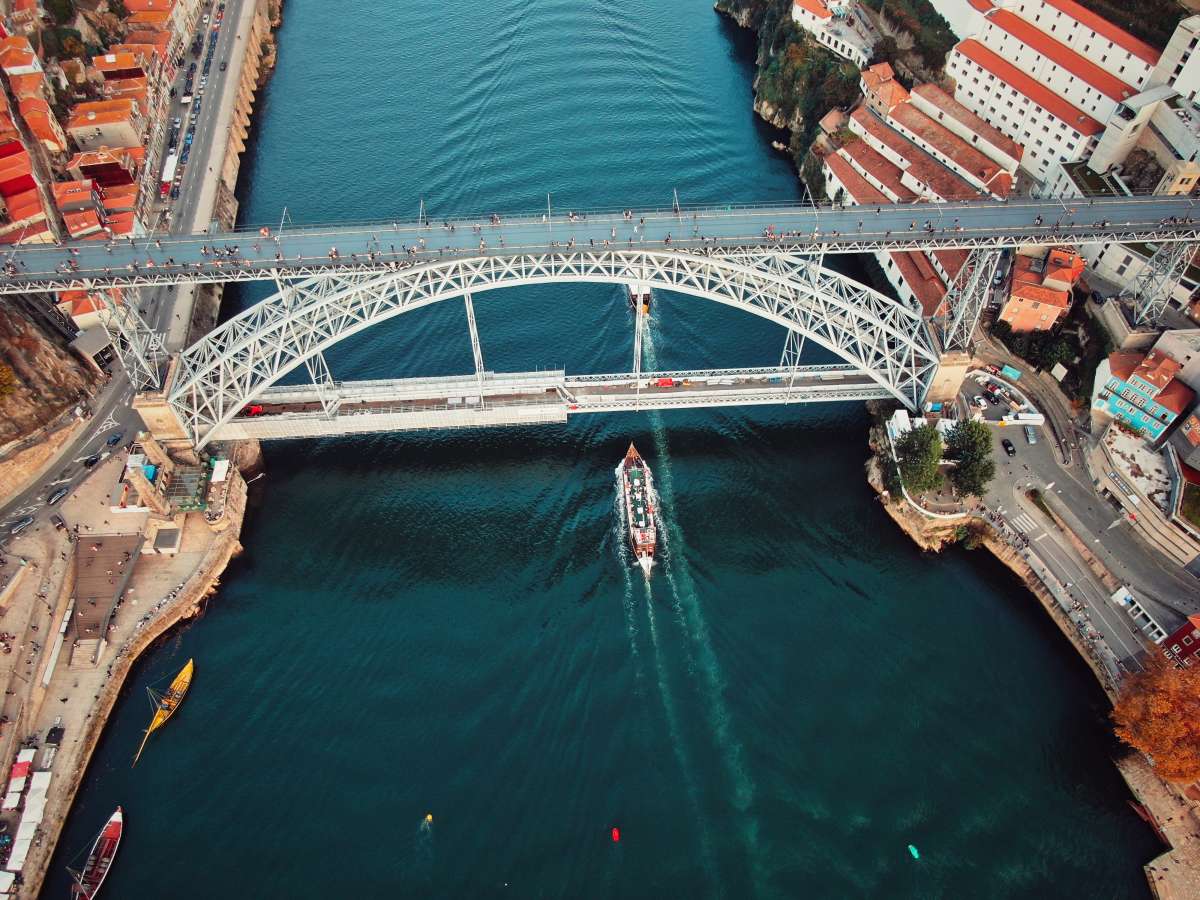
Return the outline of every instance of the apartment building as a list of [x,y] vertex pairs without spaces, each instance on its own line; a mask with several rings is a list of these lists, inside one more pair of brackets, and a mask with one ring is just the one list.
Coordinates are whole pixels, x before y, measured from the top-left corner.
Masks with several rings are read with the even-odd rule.
[[1064,248],[1051,248],[1050,250],[1019,254],[1015,257],[1009,293],[998,314],[997,320],[1007,323],[1014,332],[1050,331],[1071,308],[1071,291],[1084,270],[1084,261],[1075,251]]
[[1194,392],[1176,377],[1182,367],[1179,362],[1160,350],[1154,349],[1147,353],[1116,351],[1099,364],[1095,377],[1092,404],[1093,410],[1106,414],[1143,435],[1151,443],[1159,439],[1179,417],[1188,411],[1195,397]]

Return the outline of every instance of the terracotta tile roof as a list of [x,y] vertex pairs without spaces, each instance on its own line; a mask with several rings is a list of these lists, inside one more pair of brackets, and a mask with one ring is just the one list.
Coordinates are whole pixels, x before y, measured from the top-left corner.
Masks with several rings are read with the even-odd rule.
[[990,50],[974,39],[967,39],[959,42],[955,50],[1019,92],[1084,136],[1099,134],[1105,130],[1103,125]]
[[33,137],[44,144],[51,145],[60,152],[66,150],[64,137],[54,115],[47,102],[40,98],[28,98],[22,100],[19,105],[20,113]]
[[129,121],[132,125],[138,117],[138,107],[135,101],[129,98],[119,98],[110,100],[81,103],[74,107],[66,126],[67,130],[72,130]]
[[936,315],[944,304],[946,286],[922,253],[918,251],[899,251],[889,253],[902,277],[921,305],[924,316],[929,317]]
[[1085,263],[1082,257],[1073,251],[1062,248],[1052,248],[1047,255],[1042,281],[1064,281],[1074,285],[1081,276],[1085,267]]
[[125,40],[128,45],[140,45],[144,44],[156,46],[159,50],[164,52],[169,45],[171,38],[171,33],[154,30],[131,30],[126,35]]
[[1023,155],[1024,147],[975,114],[935,84],[925,83],[914,87],[912,92],[933,105],[947,116],[955,120],[987,142],[1019,162]]
[[0,235],[0,244],[10,245],[17,244],[35,244],[50,243],[55,240],[48,223],[43,216],[41,220],[13,226],[5,233]]
[[918,109],[910,101],[894,107],[891,113],[891,118],[930,145],[943,156],[952,161],[968,172],[1001,198],[1007,197],[1011,190],[1013,177],[981,152]]
[[1086,83],[1115,101],[1122,101],[1138,93],[1137,89],[1121,80],[1105,69],[1089,60],[1015,14],[1005,9],[997,9],[988,16],[989,20],[1024,44],[1032,48],[1076,78]]
[[1145,355],[1137,352],[1116,351],[1108,355],[1109,368],[1113,376],[1127,382],[1143,359]]
[[1088,10],[1072,0],[1043,0],[1047,4],[1056,8],[1118,46],[1123,48],[1149,64],[1154,65],[1160,57],[1159,51],[1100,16]]
[[[861,140],[848,142],[841,150],[857,164],[860,169],[868,173],[896,195],[904,203],[917,201],[917,195],[901,181],[901,169]],[[885,196],[884,202],[892,202]]]
[[1167,386],[1155,398],[1155,402],[1174,413],[1178,415],[1187,410],[1195,398],[1195,393],[1182,382],[1177,379],[1172,379]]
[[131,14],[149,12],[157,12],[170,13],[175,4],[175,0],[126,0],[125,4],[126,8]]
[[103,148],[96,150],[79,152],[67,162],[67,169],[81,168],[87,166],[108,165],[112,164],[121,165],[128,159],[133,156],[133,148]]
[[1156,348],[1148,353],[1133,374],[1142,380],[1152,385],[1159,390],[1163,390],[1182,368],[1181,364]]
[[794,5],[806,11],[819,18],[824,19],[832,18],[832,14],[822,0],[794,0]]
[[143,12],[132,12],[126,21],[130,26],[143,26],[155,29],[162,29],[167,27],[169,19],[169,13],[157,11],[145,11]]
[[106,187],[103,192],[103,206],[107,212],[115,212],[133,210],[135,206],[139,187],[135,184]]
[[1186,418],[1180,427],[1179,433],[1192,447],[1200,446],[1200,419],[1194,413]]
[[63,219],[69,234],[74,238],[100,230],[102,226],[97,212],[93,209],[86,209],[77,211],[63,213]]
[[134,228],[134,212],[117,212],[108,217],[107,228],[114,236],[120,236],[128,234],[132,232]]
[[1021,281],[1013,284],[1010,294],[1011,298],[1039,303],[1066,310],[1070,305],[1069,292],[1052,289],[1039,284]]
[[93,68],[102,73],[117,71],[122,71],[134,68],[142,69],[146,62],[140,53],[127,52],[112,52],[94,57],[92,61]]
[[931,252],[951,279],[955,278],[969,257],[969,251],[962,249],[938,249]]
[[27,73],[29,74],[9,75],[9,82],[15,97],[19,100],[31,97],[45,97],[46,81],[43,73]]
[[14,47],[7,47],[0,50],[0,68],[7,72],[37,66],[37,56],[31,49],[22,49]]
[[91,201],[95,190],[95,182],[91,179],[82,179],[63,182],[57,182],[52,184],[51,188],[55,203],[60,210],[67,205]]
[[17,13],[25,13],[38,11],[38,0],[13,0],[13,11]]
[[0,159],[0,183],[8,182],[16,178],[32,176],[32,166],[30,158],[27,152],[23,151]]
[[947,200],[974,200],[979,198],[978,190],[945,167],[930,155],[899,133],[885,124],[866,107],[860,107],[852,113],[851,118],[860,124],[865,131],[909,163],[905,171],[936,194]]
[[35,187],[30,189],[4,198],[8,207],[10,222],[19,223],[45,216],[39,193]]
[[826,156],[824,161],[831,171],[842,184],[847,192],[856,204],[886,204],[890,202],[885,195],[864,179],[850,164],[846,159],[841,156],[842,151]]

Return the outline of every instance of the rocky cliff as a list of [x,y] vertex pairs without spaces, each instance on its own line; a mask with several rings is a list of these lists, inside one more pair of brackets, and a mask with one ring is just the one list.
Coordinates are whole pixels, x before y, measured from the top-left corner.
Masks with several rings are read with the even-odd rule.
[[54,419],[68,407],[89,395],[95,387],[96,377],[62,343],[49,337],[20,310],[7,301],[0,301],[0,445],[24,436]]

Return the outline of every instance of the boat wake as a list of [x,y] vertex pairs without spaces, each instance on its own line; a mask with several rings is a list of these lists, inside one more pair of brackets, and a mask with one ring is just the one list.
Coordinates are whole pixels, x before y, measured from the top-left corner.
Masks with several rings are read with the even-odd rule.
[[[650,411],[649,416],[656,455],[655,467],[658,472],[660,523],[661,539],[673,545],[670,557],[664,555],[663,570],[672,595],[672,606],[681,629],[690,639],[688,658],[691,671],[700,673],[714,737],[734,790],[734,805],[740,815],[742,836],[748,855],[758,893],[762,894],[766,884],[758,841],[759,824],[753,810],[756,787],[745,763],[743,746],[732,730],[732,718],[724,697],[725,682],[712,642],[708,626],[687,563],[682,531],[672,513],[675,506],[672,470],[665,426],[660,411]],[[643,336],[643,353],[649,368],[656,371],[659,366],[655,345],[657,328],[650,322]]]
[[611,536],[622,574],[623,582],[622,606],[629,646],[635,669],[635,693],[641,696],[644,671],[640,653],[638,638],[639,631],[635,617],[633,582],[631,576],[631,560],[626,538],[623,507],[620,496],[620,466],[614,472],[615,478],[613,521]]

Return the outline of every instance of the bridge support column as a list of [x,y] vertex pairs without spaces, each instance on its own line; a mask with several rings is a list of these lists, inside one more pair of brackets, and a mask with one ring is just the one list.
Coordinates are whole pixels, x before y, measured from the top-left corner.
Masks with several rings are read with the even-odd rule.
[[971,366],[972,354],[968,352],[951,351],[942,353],[939,362],[939,366],[925,397],[925,403],[953,403]]
[[140,300],[139,288],[127,288],[123,303],[118,303],[108,291],[100,290],[95,293],[103,300],[104,310],[101,314],[101,321],[110,338],[114,349],[135,388],[139,390],[158,391],[162,385],[160,369],[164,357],[163,336],[153,331],[136,309]]
[[993,287],[993,279],[1003,251],[995,249],[974,249],[947,290],[940,318],[942,326],[941,336],[943,351],[967,351],[976,325]]
[[471,293],[464,293],[464,300],[468,324],[476,376],[479,390],[479,400],[481,407],[483,403],[484,365]]
[[336,383],[333,379],[322,352],[319,351],[306,358],[305,363],[311,380],[316,388],[317,394],[327,417],[333,419],[336,415],[341,401],[336,389]]
[[1173,292],[1191,262],[1196,246],[1185,241],[1161,243],[1136,277],[1131,295],[1136,325],[1159,325],[1168,308]]
[[789,400],[791,388],[793,388],[805,343],[805,335],[789,328],[787,334],[784,350],[781,356],[779,369],[790,369],[791,373],[789,380]]
[[643,341],[644,322],[646,311],[646,305],[640,302],[635,304],[634,331],[633,371],[636,380],[635,393],[640,402],[642,361],[643,353],[642,347]]

